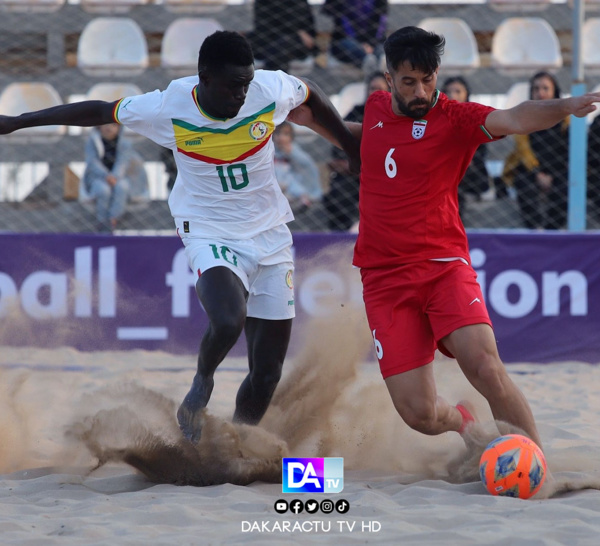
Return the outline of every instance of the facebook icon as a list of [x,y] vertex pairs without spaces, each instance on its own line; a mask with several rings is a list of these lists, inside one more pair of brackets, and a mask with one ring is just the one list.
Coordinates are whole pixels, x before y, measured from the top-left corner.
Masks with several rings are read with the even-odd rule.
[[285,493],[297,493],[301,492],[310,493],[337,493],[343,491],[343,458],[331,457],[326,458],[283,458],[282,481],[282,491]]

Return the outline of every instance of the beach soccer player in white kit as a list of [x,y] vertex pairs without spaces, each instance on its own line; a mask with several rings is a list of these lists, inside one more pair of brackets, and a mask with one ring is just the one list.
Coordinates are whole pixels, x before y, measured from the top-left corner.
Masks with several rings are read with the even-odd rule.
[[272,134],[276,125],[284,121],[291,110],[304,103],[310,107],[316,120],[335,134],[357,171],[359,159],[358,141],[353,137],[324,93],[315,85],[282,72],[254,70],[254,59],[250,45],[244,37],[235,32],[218,31],[205,39],[200,49],[197,76],[175,80],[164,90],[126,98],[116,102],[84,101],[11,117],[0,115],[0,135],[36,125],[55,125],[94,126],[117,121],[174,152],[179,173],[168,202],[192,269],[197,275],[196,292],[210,322],[200,342],[197,372],[177,414],[180,427],[187,438],[195,442],[200,438],[203,411],[212,395],[214,373],[244,330],[247,342],[249,370],[237,393],[234,421],[256,425],[265,413],[280,377],[289,342],[294,308],[292,238],[286,223],[293,220],[293,215],[274,175]]

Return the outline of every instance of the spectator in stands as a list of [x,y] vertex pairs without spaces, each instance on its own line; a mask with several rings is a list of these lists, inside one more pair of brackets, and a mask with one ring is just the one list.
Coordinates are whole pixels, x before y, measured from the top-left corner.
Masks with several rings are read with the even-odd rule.
[[[328,193],[324,196],[323,201],[328,216],[327,225],[330,230],[339,231],[346,231],[352,228],[358,220],[359,176],[351,173],[348,159],[337,147],[333,147],[331,158],[328,164],[330,172],[330,185]],[[383,72],[374,72],[367,79],[367,92],[364,101],[374,92],[379,90],[390,91]],[[348,121],[362,123],[364,112],[365,102],[352,109],[344,119]]]
[[95,200],[96,214],[99,231],[113,231],[117,226],[118,221],[125,211],[128,200],[131,199],[136,201],[149,199],[148,182],[142,159],[137,153],[130,142],[123,137],[120,125],[116,123],[109,123],[92,129],[85,148],[85,154],[86,166],[83,178],[85,188],[89,195]]
[[596,116],[589,128],[588,137],[588,181],[587,179],[588,194],[596,215],[600,215],[600,116]]
[[362,69],[367,76],[379,66],[377,58],[381,56],[386,35],[388,4],[387,0],[325,0],[322,10],[323,14],[333,18],[334,25],[331,38],[330,51],[331,55],[341,62],[351,64]]
[[254,0],[254,29],[248,35],[256,58],[265,62],[264,68],[270,70],[280,70],[287,71],[291,60],[308,58],[316,49],[315,35],[316,36],[314,17],[308,0],[287,0],[284,4],[279,0]]
[[[465,174],[458,187],[459,211],[461,215],[464,211],[466,203],[470,200],[480,200],[483,194],[488,195],[490,188],[490,181],[485,162],[487,151],[486,146],[482,146],[477,149]],[[459,102],[470,102],[470,89],[466,80],[459,76],[447,78],[441,89],[451,100],[455,100]]]
[[322,196],[322,190],[319,171],[317,165],[310,155],[294,140],[294,128],[289,122],[283,122],[275,130],[273,136],[275,151],[275,174],[281,189],[289,201],[293,211],[297,212],[320,200]]
[[[563,121],[548,129],[525,135],[514,135],[515,149],[507,158],[502,176],[508,185],[512,184],[515,189],[524,226],[531,229],[560,229],[565,227],[567,217],[568,183],[568,116]],[[554,76],[547,72],[538,72],[530,79],[530,100],[543,100],[560,98],[560,88]]]

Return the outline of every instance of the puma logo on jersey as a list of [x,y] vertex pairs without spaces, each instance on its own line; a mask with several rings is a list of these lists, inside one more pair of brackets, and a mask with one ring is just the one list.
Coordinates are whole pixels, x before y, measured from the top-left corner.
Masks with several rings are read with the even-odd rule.
[[384,122],[380,121],[372,127],[370,128],[371,130],[375,128],[383,128],[383,123]]
[[469,304],[469,306],[475,303],[476,302],[482,303],[481,302],[481,300],[477,297],[473,299]]

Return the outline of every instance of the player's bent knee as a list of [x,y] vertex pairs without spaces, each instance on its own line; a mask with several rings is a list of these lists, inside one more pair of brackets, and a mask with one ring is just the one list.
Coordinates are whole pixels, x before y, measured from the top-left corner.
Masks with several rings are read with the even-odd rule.
[[490,360],[481,364],[477,369],[477,376],[474,383],[480,392],[486,396],[502,397],[506,391],[507,381],[511,382],[502,363],[498,360]]
[[412,429],[424,434],[434,434],[436,430],[436,416],[435,409],[432,405],[431,407],[423,407],[418,409],[404,408],[401,410],[397,408],[400,415],[407,425]]
[[271,392],[275,389],[279,382],[282,374],[281,370],[281,366],[267,372],[256,373],[252,374],[252,382],[254,389],[266,392]]
[[227,317],[220,317],[212,320],[211,326],[216,336],[222,339],[230,339],[237,340],[243,330],[244,322],[243,316],[238,317],[234,316],[229,316]]

